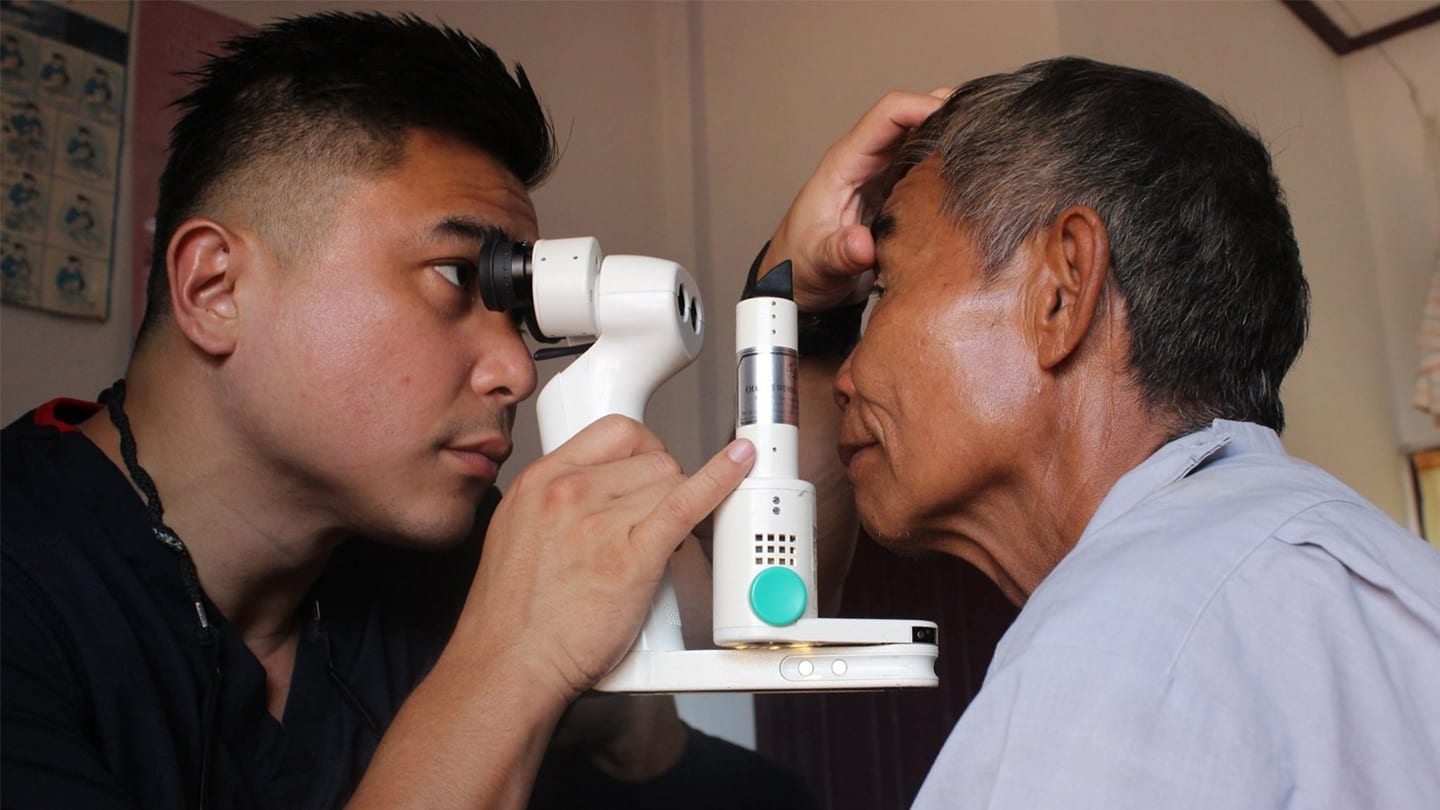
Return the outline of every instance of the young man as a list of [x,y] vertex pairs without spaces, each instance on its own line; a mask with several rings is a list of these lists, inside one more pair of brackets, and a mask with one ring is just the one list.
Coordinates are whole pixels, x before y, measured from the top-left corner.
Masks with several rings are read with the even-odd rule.
[[[483,43],[411,18],[333,14],[287,20],[239,41],[202,71],[176,128],[161,188],[147,315],[127,374],[95,404],[53,401],[6,429],[3,442],[2,783],[6,807],[387,807],[520,807],[559,713],[616,662],[635,634],[669,553],[747,472],[754,450],[738,441],[688,480],[654,435],[627,419],[604,419],[523,473],[497,508],[490,487],[508,453],[515,406],[535,387],[534,367],[513,322],[479,303],[474,260],[486,238],[537,238],[529,188],[543,179],[554,154],[548,123],[522,71],[514,77]],[[489,521],[484,559],[472,581],[474,548],[447,551],[473,532],[477,511]]]
[[908,141],[881,211],[865,212],[861,190],[885,172],[867,133],[911,102],[884,102],[829,152],[770,243],[766,264],[792,259],[801,309],[822,312],[854,296],[858,274],[872,266],[877,275],[867,329],[835,380],[835,398],[844,410],[840,447],[864,525],[878,540],[906,553],[936,551],[972,561],[1023,609],[997,650],[983,688],[961,718],[916,800],[916,808],[1412,808],[1440,806],[1440,689],[1440,556],[1337,480],[1283,452],[1280,385],[1305,338],[1308,294],[1287,210],[1264,145],[1220,106],[1169,77],[1077,59],[1058,59],[962,86]]

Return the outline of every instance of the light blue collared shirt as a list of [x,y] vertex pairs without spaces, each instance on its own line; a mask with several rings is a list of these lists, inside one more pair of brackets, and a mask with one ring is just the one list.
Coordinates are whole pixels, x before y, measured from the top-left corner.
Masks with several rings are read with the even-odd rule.
[[1171,442],[1119,480],[1103,502],[1075,547],[1040,585],[998,647],[982,689],[951,732],[913,806],[919,810],[990,808],[997,810],[1228,810],[1232,808],[1332,808],[1336,810],[1435,810],[1440,807],[1440,554],[1324,471],[1286,455],[1275,432],[1253,424],[1219,421],[1206,429]]

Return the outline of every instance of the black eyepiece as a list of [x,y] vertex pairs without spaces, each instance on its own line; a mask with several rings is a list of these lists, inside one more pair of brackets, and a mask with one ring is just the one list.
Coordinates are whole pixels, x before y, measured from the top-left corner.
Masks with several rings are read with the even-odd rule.
[[532,264],[533,246],[527,242],[496,239],[485,242],[480,252],[478,262],[480,295],[485,308],[494,311],[530,310],[533,302],[532,285]]
[[480,294],[483,305],[490,311],[514,313],[524,324],[531,337],[540,342],[557,343],[560,339],[547,336],[541,329],[536,319],[532,282],[533,276],[533,245],[529,242],[494,239],[484,243],[477,260]]

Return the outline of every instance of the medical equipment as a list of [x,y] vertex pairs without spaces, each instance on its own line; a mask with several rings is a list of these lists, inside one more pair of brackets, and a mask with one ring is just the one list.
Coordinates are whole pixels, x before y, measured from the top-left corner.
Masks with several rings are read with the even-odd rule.
[[[685,649],[677,600],[668,570],[652,601],[650,614],[627,656],[595,687],[602,691],[636,693],[739,691],[804,691],[936,686],[937,627],[928,621],[819,618],[816,607],[815,488],[798,477],[797,313],[786,294],[748,298],[737,306],[737,435],[754,442],[758,458],[749,476],[714,513],[713,640],[720,649]],[[536,351],[536,359],[579,354],[578,358],[546,384],[536,403],[543,452],[550,452],[593,421],[613,412],[641,421],[653,391],[699,356],[706,321],[698,285],[682,266],[659,258],[604,254],[593,237],[516,242],[491,239],[478,260],[481,296],[488,309],[519,313],[535,340],[558,345]]]

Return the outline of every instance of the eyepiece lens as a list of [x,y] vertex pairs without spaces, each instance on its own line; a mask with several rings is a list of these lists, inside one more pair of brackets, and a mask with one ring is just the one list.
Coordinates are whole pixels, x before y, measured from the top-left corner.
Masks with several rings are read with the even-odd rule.
[[480,295],[485,308],[494,311],[507,311],[530,308],[532,302],[531,271],[532,244],[524,242],[499,239],[489,241],[482,247],[478,260]]

